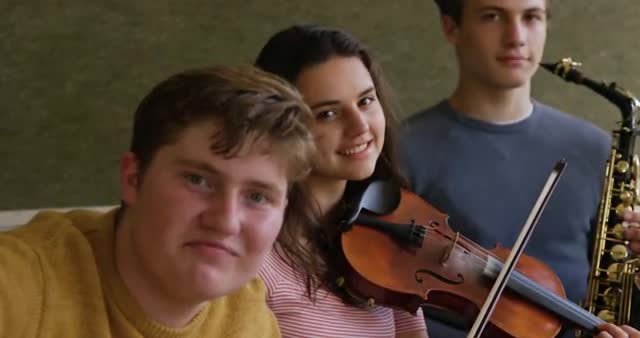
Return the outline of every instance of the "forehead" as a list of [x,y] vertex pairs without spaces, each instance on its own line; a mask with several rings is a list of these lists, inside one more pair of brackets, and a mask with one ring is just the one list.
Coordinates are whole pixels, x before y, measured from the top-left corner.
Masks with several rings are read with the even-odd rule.
[[481,10],[487,8],[491,8],[507,10],[512,11],[521,11],[531,9],[541,9],[546,10],[547,6],[548,0],[462,0],[465,10]]
[[348,99],[373,85],[373,81],[369,72],[359,57],[333,57],[322,63],[304,69],[296,81],[296,85],[307,101],[308,104],[312,106],[319,101]]
[[287,165],[286,156],[277,155],[278,151],[270,141],[248,137],[237,153],[230,157],[214,152],[212,146],[214,139],[220,135],[221,127],[218,123],[212,122],[196,124],[186,128],[178,134],[174,143],[159,148],[158,155],[171,165],[178,164],[198,165],[203,168],[215,169],[216,173],[238,179],[255,179],[263,181],[270,181],[274,184],[281,184],[286,186],[287,182],[286,171]]
[[[197,151],[208,150],[212,156],[219,156],[224,157],[224,154],[218,154],[211,148],[216,144],[225,138],[229,137],[230,130],[224,128],[223,121],[213,120],[207,121],[195,122],[178,132],[172,144],[168,145],[177,148],[181,148],[181,151],[190,152],[190,150]],[[259,148],[266,152],[266,149],[262,142],[256,142],[255,138],[249,135],[242,140],[242,144],[236,144],[239,148],[239,155],[247,153],[252,153],[257,152]]]

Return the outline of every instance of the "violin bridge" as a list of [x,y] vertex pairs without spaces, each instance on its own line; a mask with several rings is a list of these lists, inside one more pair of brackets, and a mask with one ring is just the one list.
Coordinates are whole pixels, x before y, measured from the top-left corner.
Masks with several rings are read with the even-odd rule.
[[456,232],[456,235],[453,241],[453,242],[446,251],[440,261],[440,264],[444,266],[446,265],[446,263],[450,257],[452,252],[456,245],[459,238],[459,232]]

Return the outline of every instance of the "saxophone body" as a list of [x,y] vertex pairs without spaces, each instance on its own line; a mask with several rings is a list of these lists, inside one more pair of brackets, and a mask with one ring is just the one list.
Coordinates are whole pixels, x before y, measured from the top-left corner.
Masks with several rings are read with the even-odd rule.
[[635,138],[638,130],[637,112],[640,104],[635,97],[614,83],[608,84],[592,80],[582,75],[576,68],[580,64],[568,58],[553,64],[541,63],[542,67],[570,82],[586,86],[607,99],[619,108],[622,116],[618,129],[613,130],[613,141],[610,156],[606,165],[597,222],[594,229],[591,264],[587,293],[583,306],[590,312],[604,320],[618,325],[629,324],[631,320],[633,291],[637,282],[635,273],[639,271],[638,259],[633,256],[624,237],[625,224],[622,219],[622,213],[632,209],[639,199],[638,189],[639,185],[638,176],[640,165],[638,158],[634,153]]

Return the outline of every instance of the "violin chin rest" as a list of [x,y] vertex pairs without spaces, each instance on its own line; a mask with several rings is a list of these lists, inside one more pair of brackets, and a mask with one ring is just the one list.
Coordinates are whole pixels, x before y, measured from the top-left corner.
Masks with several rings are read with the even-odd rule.
[[400,186],[390,181],[384,180],[376,180],[369,184],[362,194],[361,202],[359,204],[359,209],[365,209],[373,213],[382,215],[390,213],[397,208],[401,200],[401,191]]

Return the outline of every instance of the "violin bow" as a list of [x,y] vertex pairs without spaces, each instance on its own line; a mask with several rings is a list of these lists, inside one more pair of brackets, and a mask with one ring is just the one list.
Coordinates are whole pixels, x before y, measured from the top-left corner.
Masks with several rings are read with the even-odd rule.
[[498,301],[501,294],[504,289],[515,266],[538,221],[566,166],[566,161],[563,159],[556,163],[543,188],[513,248],[512,248],[509,256],[496,280],[471,329],[467,335],[467,338],[480,338],[493,311]]

